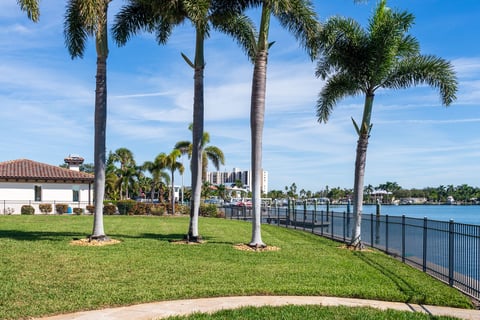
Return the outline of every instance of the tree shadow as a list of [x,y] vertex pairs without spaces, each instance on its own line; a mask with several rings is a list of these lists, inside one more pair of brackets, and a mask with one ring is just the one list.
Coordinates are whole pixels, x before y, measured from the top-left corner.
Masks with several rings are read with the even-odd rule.
[[361,252],[354,251],[354,255],[356,256],[361,260],[370,266],[375,269],[388,278],[394,283],[400,292],[404,293],[407,297],[406,302],[411,302],[420,304],[425,303],[426,299],[425,294],[417,291],[414,286],[405,279],[394,272],[385,268],[384,266],[377,262],[371,259],[366,255]]
[[73,232],[61,232],[39,231],[35,231],[13,230],[0,230],[0,239],[4,238],[9,239],[23,241],[65,241],[65,238],[78,238],[85,237],[85,235]]

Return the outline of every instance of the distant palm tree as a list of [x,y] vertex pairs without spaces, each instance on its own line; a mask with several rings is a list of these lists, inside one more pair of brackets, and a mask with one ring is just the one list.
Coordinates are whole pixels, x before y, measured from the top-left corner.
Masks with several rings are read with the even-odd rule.
[[[225,165],[225,157],[223,151],[219,148],[215,146],[206,146],[210,141],[210,136],[208,132],[204,132],[202,140],[202,183],[206,182],[206,178],[208,169],[208,161],[209,159],[217,170],[220,170],[220,165]],[[192,155],[192,143],[189,141],[180,141],[175,144],[174,149],[180,150],[182,154],[188,154],[190,159]],[[192,125],[190,125],[188,129],[192,130]]]
[[252,237],[249,245],[255,247],[264,247],[265,245],[261,237],[261,182],[263,177],[262,158],[263,129],[264,125],[266,86],[267,64],[268,51],[272,43],[268,41],[269,36],[270,18],[271,15],[277,17],[282,27],[292,32],[294,36],[298,39],[307,50],[312,59],[316,52],[315,48],[317,44],[314,40],[320,28],[318,20],[311,1],[307,0],[266,0],[264,1],[245,1],[252,5],[261,5],[262,8],[258,39],[256,44],[252,85],[250,118],[251,136],[252,191],[252,206],[253,210],[252,229]]
[[194,97],[191,164],[192,192],[189,230],[187,235],[188,241],[197,241],[201,238],[198,232],[198,220],[200,203],[201,183],[202,152],[202,142],[204,123],[204,70],[205,66],[204,51],[204,42],[209,36],[211,28],[227,34],[234,38],[252,57],[252,52],[254,35],[253,26],[250,19],[240,13],[239,6],[241,1],[235,0],[199,0],[157,1],[129,0],[127,5],[123,7],[116,17],[116,22],[113,31],[114,37],[119,44],[125,44],[131,35],[143,30],[156,33],[156,39],[161,44],[165,44],[169,37],[174,27],[182,24],[187,20],[191,22],[195,30],[195,56],[193,62],[182,53],[184,60],[194,69]]
[[120,181],[121,199],[129,199],[129,186],[132,178],[136,176],[137,174],[136,162],[135,162],[133,153],[129,149],[125,148],[118,148],[112,155],[114,162],[120,162],[120,167],[117,171]]
[[181,155],[180,150],[174,149],[170,154],[166,154],[162,153],[158,156],[159,158],[159,162],[163,163],[166,169],[170,170],[171,176],[171,183],[170,196],[172,215],[176,214],[175,213],[175,200],[174,177],[174,173],[178,170],[183,175],[184,168],[183,164],[177,160]]
[[153,202],[156,189],[158,190],[159,198],[162,198],[160,188],[162,183],[170,184],[170,178],[169,174],[165,170],[167,169],[162,157],[158,155],[153,162],[147,161],[143,164],[142,168],[148,171],[152,175],[151,198]]
[[318,60],[316,75],[322,79],[327,80],[320,93],[317,105],[318,122],[327,122],[332,111],[339,100],[347,96],[363,94],[365,98],[362,121],[359,125],[353,121],[358,137],[356,153],[354,190],[354,223],[350,245],[354,248],[362,248],[361,235],[361,217],[363,205],[363,189],[368,141],[372,125],[370,121],[375,93],[377,89],[399,89],[421,84],[426,84],[439,89],[442,103],[447,106],[454,101],[457,88],[455,73],[451,64],[443,59],[428,55],[421,55],[417,40],[406,33],[413,24],[414,16],[406,12],[398,12],[387,8],[385,0],[381,0],[369,22],[366,31],[355,20],[338,17],[334,17],[327,21],[320,35],[319,40],[323,54]]
[[85,42],[90,35],[95,38],[97,58],[96,85],[95,104],[94,164],[95,170],[94,197],[95,207],[93,232],[89,239],[104,240],[109,238],[105,235],[103,221],[103,204],[105,189],[106,128],[107,93],[106,64],[108,55],[107,24],[107,18],[108,6],[111,0],[92,0],[88,1],[78,0],[68,0],[64,25],[65,44],[72,58],[78,57],[82,58],[85,50]]
[[41,0],[17,0],[18,5],[20,6],[21,10],[26,12],[29,19],[33,21],[34,22],[38,22],[40,14],[39,5],[39,1]]

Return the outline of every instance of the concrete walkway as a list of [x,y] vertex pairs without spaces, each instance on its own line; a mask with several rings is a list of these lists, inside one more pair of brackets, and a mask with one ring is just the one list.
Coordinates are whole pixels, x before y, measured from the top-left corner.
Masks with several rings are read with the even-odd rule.
[[381,309],[392,309],[404,311],[419,312],[435,315],[453,316],[462,319],[475,319],[480,320],[480,310],[471,310],[445,307],[421,305],[404,303],[357,299],[314,296],[241,296],[239,297],[227,297],[166,301],[98,310],[80,312],[43,318],[40,320],[143,320],[160,319],[176,315],[187,315],[195,312],[210,313],[224,309],[232,309],[244,306],[260,306],[269,305],[273,306],[292,305],[315,305],[330,306],[371,307]]

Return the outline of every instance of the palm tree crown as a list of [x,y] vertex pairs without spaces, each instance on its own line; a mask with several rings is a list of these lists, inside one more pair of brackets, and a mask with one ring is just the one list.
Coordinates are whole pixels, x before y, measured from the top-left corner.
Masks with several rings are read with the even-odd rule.
[[34,22],[38,22],[40,15],[39,4],[39,0],[17,0],[18,5],[20,6],[21,10],[26,12],[29,19],[33,21]]

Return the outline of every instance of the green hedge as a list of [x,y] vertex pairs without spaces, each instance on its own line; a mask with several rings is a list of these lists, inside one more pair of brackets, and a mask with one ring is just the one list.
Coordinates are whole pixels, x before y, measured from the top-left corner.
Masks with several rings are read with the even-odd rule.
[[133,210],[137,202],[133,200],[121,200],[116,202],[116,205],[118,209],[120,215],[129,215],[133,214]]

